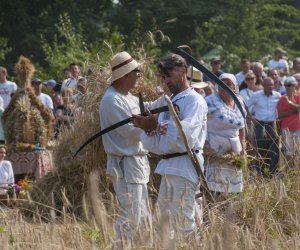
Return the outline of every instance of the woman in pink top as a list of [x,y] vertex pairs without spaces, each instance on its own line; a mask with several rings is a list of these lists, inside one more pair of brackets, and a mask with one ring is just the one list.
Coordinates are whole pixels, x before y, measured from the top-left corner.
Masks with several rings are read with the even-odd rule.
[[287,91],[287,94],[281,97],[278,103],[278,117],[280,120],[280,124],[282,132],[284,146],[288,160],[292,160],[295,155],[295,161],[298,162],[300,161],[300,147],[299,149],[300,141],[300,112],[299,114],[300,106],[300,95],[296,92],[297,80],[293,77],[288,77],[285,82],[285,87]]

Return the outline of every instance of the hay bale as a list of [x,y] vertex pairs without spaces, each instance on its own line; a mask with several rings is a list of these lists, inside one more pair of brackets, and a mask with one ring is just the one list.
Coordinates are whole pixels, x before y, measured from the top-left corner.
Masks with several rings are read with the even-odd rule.
[[17,151],[17,143],[27,143],[35,145],[39,144],[41,146],[46,147],[52,132],[52,116],[51,111],[44,106],[36,96],[30,84],[31,82],[31,78],[35,70],[33,64],[26,58],[21,56],[15,67],[15,70],[19,78],[19,87],[18,89],[12,98],[8,106],[4,112],[2,118],[6,141],[9,147],[10,151]]

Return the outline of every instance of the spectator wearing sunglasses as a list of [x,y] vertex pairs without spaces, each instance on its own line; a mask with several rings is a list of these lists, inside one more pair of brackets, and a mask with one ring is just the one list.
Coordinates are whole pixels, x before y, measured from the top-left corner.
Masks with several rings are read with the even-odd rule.
[[240,94],[245,102],[250,99],[254,92],[261,89],[260,86],[256,85],[256,78],[255,74],[251,71],[245,75],[245,82],[247,86],[247,88],[241,90],[240,93]]
[[286,156],[289,161],[294,160],[298,162],[300,161],[300,147],[299,149],[300,141],[300,118],[299,114],[300,106],[300,96],[295,89],[298,84],[296,78],[292,76],[291,77],[287,77],[284,85],[286,89],[287,93],[280,98],[277,109],[278,111],[278,116],[282,123],[280,123],[283,139],[283,144]]

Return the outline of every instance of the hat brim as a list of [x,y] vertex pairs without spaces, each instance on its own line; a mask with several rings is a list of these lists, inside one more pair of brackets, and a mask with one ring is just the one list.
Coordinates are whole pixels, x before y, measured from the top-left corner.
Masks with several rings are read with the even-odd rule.
[[129,63],[112,72],[112,73],[111,77],[107,80],[109,84],[111,84],[115,81],[119,79],[132,71],[140,66],[144,63],[144,61],[140,62],[134,60]]
[[204,82],[191,82],[191,87],[196,88],[198,89],[207,87],[208,85],[208,83]]

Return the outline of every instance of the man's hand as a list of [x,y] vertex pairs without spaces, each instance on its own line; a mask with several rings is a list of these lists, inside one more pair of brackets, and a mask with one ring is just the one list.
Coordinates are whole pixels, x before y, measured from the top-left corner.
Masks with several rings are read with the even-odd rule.
[[134,126],[142,129],[147,132],[149,132],[155,130],[156,130],[157,126],[157,115],[150,114],[152,113],[147,109],[146,111],[147,115],[146,117],[138,115],[133,115],[132,122]]

